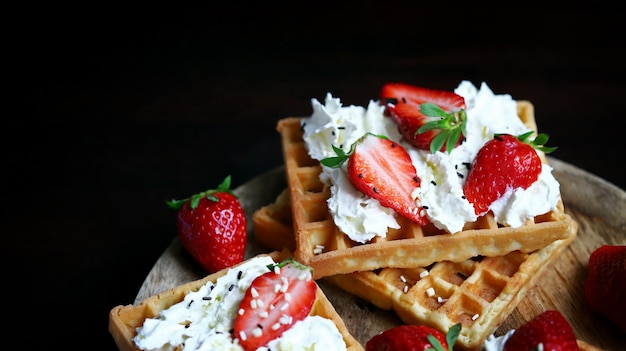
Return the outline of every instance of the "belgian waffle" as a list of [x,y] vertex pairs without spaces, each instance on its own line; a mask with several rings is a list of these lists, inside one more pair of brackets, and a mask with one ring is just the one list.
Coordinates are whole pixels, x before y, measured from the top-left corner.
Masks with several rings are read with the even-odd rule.
[[[185,295],[189,292],[198,290],[202,286],[211,281],[215,282],[218,278],[226,273],[227,268],[204,278],[181,285],[169,290],[147,298],[139,304],[133,305],[116,306],[109,312],[109,329],[120,351],[139,351],[132,340],[136,334],[136,329],[142,325],[145,319],[155,317],[163,310],[183,300]],[[311,315],[316,315],[329,319],[334,322],[344,339],[348,351],[363,351],[363,347],[348,331],[345,324],[323,292],[322,289],[318,288],[315,302],[311,311]],[[273,252],[269,254],[276,262],[280,261],[291,256],[287,250]]]
[[[364,244],[352,241],[334,225],[326,203],[330,194],[330,187],[319,179],[323,168],[318,161],[309,157],[303,138],[301,124],[302,118],[291,117],[278,120],[277,129],[281,137],[287,182],[290,195],[296,246],[294,258],[314,268],[316,278],[359,271],[370,271],[385,267],[402,268],[425,267],[435,262],[446,261],[460,262],[478,256],[501,256],[517,250],[527,254],[558,240],[568,238],[575,227],[574,221],[565,212],[560,199],[557,210],[536,217],[519,228],[506,227],[498,224],[490,212],[474,222],[465,224],[463,230],[452,235],[431,225],[421,226],[402,217],[398,217],[400,229],[390,229],[384,237],[377,237]],[[536,130],[533,107],[530,102],[521,101],[517,103],[519,117],[529,128]],[[540,153],[543,163],[547,162],[545,156]]]
[[[324,278],[348,292],[358,296],[384,310],[393,310],[406,324],[427,324],[445,332],[456,323],[462,323],[462,328],[457,344],[458,349],[478,350],[486,338],[493,333],[515,308],[528,290],[535,286],[545,269],[576,238],[577,223],[573,221],[564,239],[556,240],[545,247],[528,253],[513,251],[502,256],[488,257],[478,256],[459,262],[443,261],[417,268],[386,268],[335,275]],[[293,207],[283,198],[271,205],[274,211],[268,212],[266,206],[254,212],[253,231],[261,233],[283,228],[290,223],[283,217],[272,217],[271,213],[279,213],[278,209]],[[280,237],[276,237],[269,248],[278,248],[288,245],[293,239],[294,234],[283,231]]]

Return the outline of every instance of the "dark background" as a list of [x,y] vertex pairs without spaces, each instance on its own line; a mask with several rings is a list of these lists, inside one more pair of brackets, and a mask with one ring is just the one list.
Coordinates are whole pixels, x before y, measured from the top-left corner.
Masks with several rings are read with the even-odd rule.
[[175,214],[165,206],[165,199],[181,198],[216,185],[229,174],[235,187],[283,163],[278,135],[275,129],[278,118],[311,114],[310,100],[331,92],[345,104],[366,105],[387,81],[401,81],[433,88],[453,90],[462,80],[488,84],[495,93],[506,93],[519,100],[532,101],[540,131],[550,134],[550,145],[559,147],[552,155],[625,189],[626,179],[619,171],[624,161],[623,139],[625,58],[623,13],[610,7],[585,8],[546,12],[514,9],[486,12],[446,6],[441,8],[365,1],[348,4],[230,4],[180,11],[168,8],[74,7],[37,8],[6,14],[18,23],[5,32],[5,105],[3,135],[3,234],[2,257],[5,267],[5,303],[9,304],[11,332],[26,337],[10,339],[30,345],[59,345],[75,348],[113,350],[115,346],[107,330],[109,310],[116,305],[132,303],[146,274],[175,236]]

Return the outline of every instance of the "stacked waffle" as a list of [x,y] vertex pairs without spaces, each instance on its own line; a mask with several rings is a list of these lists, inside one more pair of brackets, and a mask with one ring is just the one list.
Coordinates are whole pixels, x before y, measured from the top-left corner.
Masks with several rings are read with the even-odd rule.
[[[272,203],[256,211],[253,216],[254,231],[257,240],[270,248],[279,249],[287,247],[293,251],[296,259],[314,268],[314,277],[327,279],[343,289],[366,300],[383,309],[393,310],[405,323],[430,325],[444,331],[458,323],[463,325],[457,344],[460,349],[478,350],[486,338],[493,333],[524,296],[541,278],[542,273],[575,238],[578,224],[565,212],[561,200],[550,211],[536,216],[517,227],[499,224],[491,211],[466,225],[454,234],[438,228],[431,223],[423,226],[397,215],[399,228],[390,228],[386,233],[363,242],[353,240],[337,226],[328,205],[332,185],[323,174],[323,167],[318,160],[312,158],[304,138],[303,118],[286,118],[279,121],[277,127],[281,137],[288,188]],[[516,104],[518,117],[528,129],[536,130],[532,103],[519,100]],[[547,164],[545,156],[540,152],[541,161]],[[274,233],[270,241],[267,233]]]

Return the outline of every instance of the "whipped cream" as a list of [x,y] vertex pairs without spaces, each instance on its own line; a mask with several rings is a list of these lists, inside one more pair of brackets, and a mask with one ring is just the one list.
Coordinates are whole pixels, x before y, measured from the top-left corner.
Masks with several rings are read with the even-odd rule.
[[[311,116],[303,121],[304,139],[309,155],[317,160],[336,155],[333,145],[347,152],[352,144],[367,132],[386,136],[404,147],[410,155],[422,184],[411,193],[418,206],[427,206],[426,215],[435,226],[452,234],[461,231],[465,222],[474,222],[477,218],[472,205],[464,198],[462,189],[469,170],[469,166],[480,148],[497,133],[521,134],[531,130],[522,123],[517,114],[516,101],[508,94],[497,95],[483,82],[478,90],[470,81],[462,81],[454,91],[465,99],[467,117],[466,140],[450,153],[419,150],[410,145],[400,134],[395,123],[384,115],[384,106],[371,99],[367,108],[360,106],[343,106],[340,100],[328,93],[323,104],[316,99],[311,99],[313,111]],[[378,235],[384,237],[389,228],[399,228],[395,211],[384,207],[376,200],[369,197],[354,188],[347,177],[347,166],[344,162],[341,168],[324,167],[320,179],[330,186],[331,195],[327,203],[336,225],[354,241],[364,243]],[[544,164],[538,180],[527,189],[511,189],[489,207],[499,224],[516,227],[524,225],[527,220],[556,208],[560,195],[559,184],[553,176],[551,167]]]
[[[226,350],[243,351],[243,349],[231,335],[239,306],[251,282],[258,276],[268,271],[266,266],[275,263],[269,256],[253,257],[234,269],[229,269],[225,275],[217,279],[215,283],[209,282],[196,291],[188,293],[182,301],[164,310],[157,317],[146,319],[142,327],[137,328],[137,334],[133,340],[138,348],[145,350],[173,350],[179,345],[183,345],[182,350]],[[317,316],[309,316],[294,325],[279,338],[272,341],[268,346],[272,350],[345,350],[346,346],[340,333],[333,321]],[[269,348],[261,347],[258,351],[267,351]],[[315,328],[310,327],[313,322]]]
[[483,343],[482,351],[502,351],[507,341],[514,333],[516,329],[512,329],[502,336],[496,337],[494,335],[490,335]]

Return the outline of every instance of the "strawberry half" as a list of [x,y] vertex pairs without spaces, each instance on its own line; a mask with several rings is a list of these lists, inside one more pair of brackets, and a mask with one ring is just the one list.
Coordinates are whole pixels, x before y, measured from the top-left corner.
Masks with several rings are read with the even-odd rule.
[[270,267],[270,271],[254,279],[241,302],[237,317],[234,324],[234,337],[246,351],[256,350],[279,337],[294,324],[308,316],[315,300],[317,286],[312,277],[311,268],[292,260],[287,260]]
[[366,351],[389,351],[394,350],[401,351],[422,351],[426,350],[443,351],[452,350],[460,332],[461,328],[461,324],[456,324],[445,335],[440,331],[431,327],[423,325],[403,325],[391,328],[371,338],[366,344]]
[[247,227],[245,214],[241,205],[237,198],[230,189],[230,175],[215,189],[211,189],[182,200],[171,200],[166,203],[173,209],[178,210],[177,221],[177,232],[182,244],[195,260],[209,273],[213,273],[243,261],[247,242]]
[[602,245],[592,252],[589,258],[588,265],[588,275],[585,282],[584,289],[585,299],[589,306],[595,311],[605,316],[619,327],[622,331],[626,332],[626,321],[623,316],[626,316],[626,246],[622,245]]
[[[540,350],[548,351],[552,350],[565,351],[579,351],[575,335],[569,323],[559,311],[553,310],[549,310],[542,313],[517,329],[504,345],[503,351],[517,351]],[[542,347],[539,347],[541,343]]]
[[380,101],[384,104],[389,115],[396,123],[399,131],[407,141],[417,148],[434,152],[440,150],[449,152],[462,141],[462,137],[465,133],[466,117],[464,98],[454,92],[430,89],[402,83],[388,83],[383,86],[380,95]]
[[331,167],[339,167],[348,159],[347,171],[349,179],[356,189],[377,200],[384,206],[392,209],[401,215],[421,225],[427,224],[428,220],[423,214],[422,208],[417,206],[416,202],[410,194],[420,185],[420,179],[408,153],[402,146],[393,141],[381,136],[367,133],[353,144],[348,154],[338,147],[332,146],[338,156],[321,160],[322,164]]
[[509,189],[527,188],[537,180],[542,170],[542,162],[535,148],[548,153],[557,148],[543,146],[548,139],[547,134],[539,134],[532,142],[528,138],[534,132],[530,131],[517,137],[509,134],[497,134],[483,145],[472,162],[470,170],[463,188],[465,197],[475,207],[475,213],[479,216],[483,215],[489,211],[489,206]]

